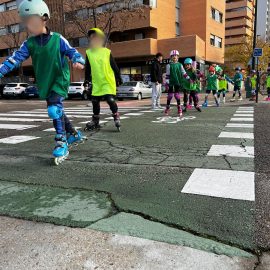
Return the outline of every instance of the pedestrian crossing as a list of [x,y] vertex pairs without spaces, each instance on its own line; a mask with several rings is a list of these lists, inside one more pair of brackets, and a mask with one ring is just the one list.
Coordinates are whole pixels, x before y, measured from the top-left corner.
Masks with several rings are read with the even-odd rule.
[[[15,136],[11,136],[0,138],[0,144],[19,144],[35,140],[41,137],[36,137],[29,134],[31,129],[38,128],[42,125],[48,123],[52,122],[48,117],[46,108],[43,109],[36,109],[28,111],[18,110],[5,113],[0,113],[0,130],[19,131],[25,131],[26,134]],[[91,118],[93,112],[91,107],[79,106],[65,108],[65,112],[72,122],[72,123],[76,125],[76,129],[82,129],[82,126],[89,122]],[[145,111],[149,112],[151,107],[145,106],[141,107],[120,107],[119,111],[121,115],[121,120],[129,119],[131,117],[143,116]],[[100,122],[101,126],[113,120],[110,109],[107,107],[101,107],[101,117],[103,118]],[[41,131],[46,132],[55,132],[54,128],[50,128],[42,129],[41,127]],[[27,123],[34,123],[32,124],[25,124]]]
[[[246,201],[255,201],[255,173],[251,172],[232,170],[225,170],[201,168],[196,168],[193,172],[183,188],[181,192],[191,194],[237,200]],[[224,132],[223,130],[218,137],[225,140],[228,139],[232,142],[236,139],[254,141],[254,132],[253,134],[254,123],[245,123],[254,121],[254,107],[239,107],[236,112],[234,117],[226,124]],[[254,146],[246,146],[242,144],[229,144],[222,143],[219,145],[212,145],[206,156],[212,157],[224,157],[224,162],[228,163],[229,162],[227,158],[250,159],[254,159]],[[248,132],[239,132],[241,131],[233,132],[226,129],[231,128],[239,129],[246,128],[251,130]],[[241,117],[235,117],[237,114],[241,114]]]

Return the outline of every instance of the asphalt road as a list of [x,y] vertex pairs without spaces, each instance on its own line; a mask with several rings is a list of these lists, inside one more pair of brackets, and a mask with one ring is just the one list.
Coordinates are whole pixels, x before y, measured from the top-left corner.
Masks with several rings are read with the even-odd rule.
[[[180,121],[175,117],[176,109],[172,109],[172,118],[164,118],[160,111],[151,112],[148,101],[120,103],[122,118],[122,132],[118,133],[109,117],[110,113],[105,105],[102,117],[105,122],[101,131],[89,134],[89,140],[71,151],[70,158],[60,167],[53,166],[51,154],[54,144],[53,139],[54,133],[46,130],[52,127],[45,116],[46,112],[43,101],[6,101],[0,100],[0,214],[32,220],[37,220],[75,227],[86,227],[172,243],[177,243],[176,231],[184,231],[208,239],[248,251],[257,250],[257,244],[254,240],[255,224],[254,179],[254,170],[259,174],[263,172],[262,177],[256,179],[257,187],[261,183],[260,191],[266,183],[268,166],[260,167],[261,161],[256,160],[254,169],[253,147],[253,112],[250,104],[231,103],[220,108],[210,107],[199,113],[192,110],[187,113],[184,120]],[[66,104],[67,114],[72,116],[74,126],[83,127],[91,113],[91,108],[85,106],[85,102],[73,101]],[[174,233],[151,233],[157,224],[162,224],[164,228],[176,230]],[[33,136],[27,141],[11,145],[11,136]],[[6,129],[4,125],[33,125],[23,130]],[[260,116],[261,121],[256,124],[255,135],[265,128],[265,120]],[[256,108],[255,115],[266,115],[269,105]],[[204,249],[219,253],[223,252],[210,245],[203,245]],[[262,150],[265,161],[268,149],[266,143]],[[255,148],[258,154],[259,141],[255,138]],[[262,204],[266,199],[266,194],[260,193],[263,197]],[[133,224],[141,224],[136,231]],[[263,139],[267,140],[265,131]]]

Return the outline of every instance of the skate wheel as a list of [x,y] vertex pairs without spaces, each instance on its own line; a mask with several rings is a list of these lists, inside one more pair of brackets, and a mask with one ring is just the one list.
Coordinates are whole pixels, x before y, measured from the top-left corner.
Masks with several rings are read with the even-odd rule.
[[120,132],[121,132],[121,128],[119,127],[117,127],[117,131]]
[[62,163],[68,158],[69,154],[69,152],[65,155],[67,156],[59,157],[55,157],[54,159],[54,163],[57,167],[58,166]]

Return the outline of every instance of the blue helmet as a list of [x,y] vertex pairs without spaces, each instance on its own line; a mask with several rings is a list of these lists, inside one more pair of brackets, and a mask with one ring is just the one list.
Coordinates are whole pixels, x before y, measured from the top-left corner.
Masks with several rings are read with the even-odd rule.
[[184,62],[184,64],[191,64],[192,65],[193,64],[193,60],[190,58],[186,58]]

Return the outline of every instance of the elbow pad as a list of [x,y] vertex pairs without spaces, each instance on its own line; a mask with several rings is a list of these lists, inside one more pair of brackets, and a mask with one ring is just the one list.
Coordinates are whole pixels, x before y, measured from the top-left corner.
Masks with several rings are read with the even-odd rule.
[[72,62],[75,63],[79,63],[83,65],[85,65],[85,60],[81,55],[80,53],[75,53],[72,59]]
[[8,68],[9,71],[11,71],[19,67],[19,64],[14,58],[10,57],[6,59],[3,63],[4,66]]

